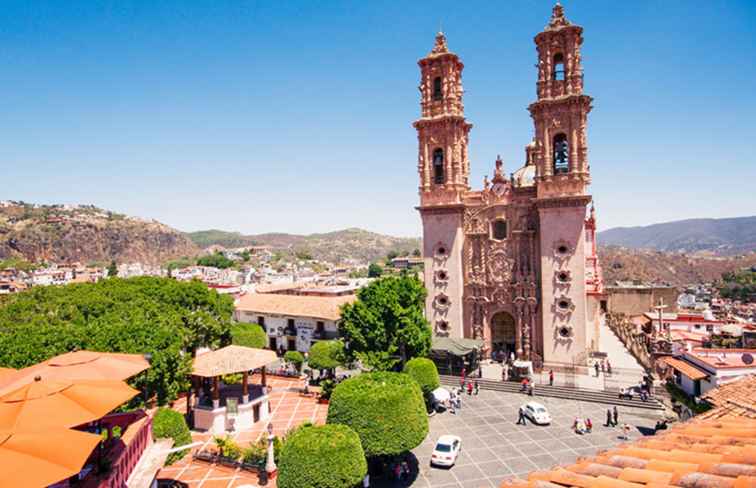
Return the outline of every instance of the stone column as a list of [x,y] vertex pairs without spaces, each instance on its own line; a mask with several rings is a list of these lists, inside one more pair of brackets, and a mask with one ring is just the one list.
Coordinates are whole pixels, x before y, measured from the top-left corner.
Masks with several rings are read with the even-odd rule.
[[248,403],[249,401],[249,395],[248,378],[249,374],[248,371],[244,371],[243,373],[242,390],[242,403]]

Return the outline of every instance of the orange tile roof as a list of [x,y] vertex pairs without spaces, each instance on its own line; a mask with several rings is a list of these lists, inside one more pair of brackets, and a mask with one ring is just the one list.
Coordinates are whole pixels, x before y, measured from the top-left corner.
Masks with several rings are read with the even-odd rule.
[[693,380],[698,380],[706,378],[709,374],[704,371],[685,361],[671,357],[665,357],[659,360]]
[[340,308],[343,304],[352,302],[356,300],[356,296],[352,295],[328,297],[313,296],[284,295],[261,293],[254,293],[242,296],[237,303],[236,310],[263,314],[272,314],[296,317],[306,317],[336,321],[340,319]]
[[722,385],[706,393],[702,398],[718,408],[703,414],[708,418],[734,417],[756,419],[756,375],[749,375],[741,377],[734,381]]

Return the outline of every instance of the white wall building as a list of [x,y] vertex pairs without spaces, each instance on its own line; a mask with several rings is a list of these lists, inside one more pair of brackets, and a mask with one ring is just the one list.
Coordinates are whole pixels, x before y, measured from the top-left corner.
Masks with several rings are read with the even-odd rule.
[[718,349],[696,348],[685,352],[680,356],[673,358],[669,357],[662,360],[672,369],[676,384],[689,395],[697,397],[718,386],[735,380],[743,376],[756,373],[756,349]]

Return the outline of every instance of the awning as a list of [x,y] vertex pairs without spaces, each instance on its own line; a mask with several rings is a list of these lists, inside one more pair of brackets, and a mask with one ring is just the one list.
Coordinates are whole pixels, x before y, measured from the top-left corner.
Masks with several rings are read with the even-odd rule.
[[226,347],[197,356],[194,361],[192,374],[196,376],[207,377],[212,377],[251,371],[268,365],[274,362],[278,359],[275,352],[270,350],[252,348],[234,345],[231,345]]
[[484,344],[482,340],[461,338],[437,337],[433,337],[432,342],[431,350],[438,353],[443,352],[458,356],[465,356],[481,348]]
[[692,380],[698,380],[703,379],[709,376],[707,373],[687,362],[673,357],[662,357],[661,361]]

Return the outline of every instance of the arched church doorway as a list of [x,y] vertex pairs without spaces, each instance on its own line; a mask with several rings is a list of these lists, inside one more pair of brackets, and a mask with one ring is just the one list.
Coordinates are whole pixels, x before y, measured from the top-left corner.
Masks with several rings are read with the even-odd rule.
[[492,352],[503,352],[508,359],[512,354],[517,355],[516,346],[516,328],[515,321],[511,314],[504,312],[498,312],[491,319],[491,336]]

